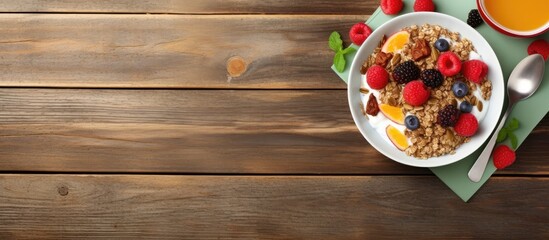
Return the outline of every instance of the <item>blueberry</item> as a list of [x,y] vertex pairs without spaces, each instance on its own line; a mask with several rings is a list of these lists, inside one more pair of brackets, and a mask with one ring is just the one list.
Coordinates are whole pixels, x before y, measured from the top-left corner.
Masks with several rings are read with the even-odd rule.
[[434,43],[435,48],[441,52],[443,52],[448,51],[450,47],[448,41],[444,39],[439,39]]
[[464,101],[460,103],[459,108],[461,112],[466,113],[470,113],[472,111],[473,107],[468,101]]
[[467,95],[469,89],[468,88],[467,84],[461,81],[457,81],[453,83],[452,90],[455,96],[459,98],[461,98]]
[[419,120],[416,116],[410,115],[405,118],[405,123],[406,127],[410,130],[417,130],[415,129],[419,128]]

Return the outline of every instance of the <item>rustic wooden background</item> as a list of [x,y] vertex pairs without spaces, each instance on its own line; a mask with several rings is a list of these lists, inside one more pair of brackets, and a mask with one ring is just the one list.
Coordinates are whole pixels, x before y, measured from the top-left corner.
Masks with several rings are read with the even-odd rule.
[[399,165],[384,157],[367,144],[355,127],[347,106],[345,86],[329,68],[333,56],[326,43],[331,31],[338,30],[349,44],[346,32],[354,23],[366,20],[378,5],[378,1],[272,0],[141,0],[0,0],[0,239],[149,238],[319,239],[414,238],[486,238],[549,239],[549,118],[545,117],[519,150],[516,164],[492,178],[469,203],[464,203],[427,170]]

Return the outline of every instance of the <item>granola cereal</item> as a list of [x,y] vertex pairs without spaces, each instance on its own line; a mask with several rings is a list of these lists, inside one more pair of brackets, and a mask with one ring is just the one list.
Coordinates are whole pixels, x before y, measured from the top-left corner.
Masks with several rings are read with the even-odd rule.
[[[469,141],[471,137],[461,136],[454,131],[453,127],[443,127],[439,122],[439,113],[445,106],[452,105],[459,109],[459,104],[464,101],[468,101],[474,108],[472,113],[481,121],[486,111],[491,95],[492,85],[491,81],[485,77],[480,84],[469,81],[460,73],[453,76],[445,76],[441,84],[434,87],[429,88],[430,96],[426,102],[419,106],[413,106],[405,101],[403,94],[404,84],[397,83],[393,78],[393,71],[396,66],[407,61],[412,60],[421,71],[429,69],[437,69],[437,61],[442,52],[435,45],[436,40],[443,39],[450,43],[448,51],[454,52],[461,61],[473,59],[480,59],[473,44],[470,40],[461,37],[459,33],[451,31],[443,27],[436,25],[425,24],[420,26],[414,25],[401,29],[409,34],[409,40],[398,51],[390,52],[383,52],[382,49],[388,38],[384,36],[377,47],[364,63],[361,71],[364,75],[370,66],[379,65],[386,69],[390,77],[388,84],[383,89],[377,90],[370,89],[364,80],[361,89],[364,99],[377,99],[379,105],[388,105],[400,108],[404,116],[414,115],[419,121],[419,128],[412,130],[408,129],[399,122],[394,120],[393,113],[385,113],[382,108],[380,115],[375,112],[372,101],[368,104],[370,111],[363,110],[371,123],[381,125],[382,122],[397,127],[408,138],[408,145],[403,148],[399,146],[406,154],[420,159],[424,159],[449,154],[454,154],[459,146]],[[468,89],[467,93],[461,97],[457,97],[452,86],[459,81],[464,82]],[[361,103],[361,109],[367,104]],[[375,113],[376,117],[369,113]]]

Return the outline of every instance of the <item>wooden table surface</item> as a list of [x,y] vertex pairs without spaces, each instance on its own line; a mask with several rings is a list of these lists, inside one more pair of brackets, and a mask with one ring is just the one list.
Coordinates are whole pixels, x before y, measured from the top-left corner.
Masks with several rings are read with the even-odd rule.
[[497,172],[469,203],[464,203],[428,170],[400,165],[386,158],[369,146],[356,129],[347,106],[346,87],[329,68],[333,55],[326,42],[331,31],[339,31],[348,45],[347,31],[354,23],[366,20],[378,5],[378,1],[281,0],[277,1],[233,0],[49,0],[0,0],[0,239],[148,238],[199,239],[235,238],[286,239],[444,238],[549,239],[549,117],[545,117],[519,149],[517,162],[506,170]]

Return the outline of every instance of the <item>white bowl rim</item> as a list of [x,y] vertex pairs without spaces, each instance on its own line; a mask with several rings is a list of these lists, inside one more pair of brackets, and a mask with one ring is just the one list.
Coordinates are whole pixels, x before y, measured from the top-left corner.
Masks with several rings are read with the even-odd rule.
[[[505,85],[500,63],[495,53],[487,41],[474,29],[461,20],[445,14],[434,12],[415,12],[398,16],[386,22],[377,28],[372,33],[358,50],[353,60],[349,72],[348,91],[348,103],[354,121],[357,127],[365,139],[378,151],[389,158],[397,162],[407,165],[417,167],[438,167],[454,163],[468,156],[477,150],[489,137],[494,130],[498,122],[502,112],[505,93]],[[486,117],[479,123],[479,125],[490,125],[482,131],[481,137],[473,138],[470,142],[462,144],[455,153],[427,159],[420,159],[409,156],[392,145],[389,146],[391,150],[383,149],[389,144],[382,139],[385,143],[382,144],[375,141],[358,122],[361,121],[367,121],[358,108],[358,103],[355,104],[353,96],[358,96],[360,99],[359,90],[351,87],[355,75],[361,76],[359,69],[365,58],[359,59],[365,48],[371,44],[375,44],[374,50],[378,40],[385,33],[381,33],[382,29],[389,28],[394,22],[402,21],[408,23],[399,27],[399,29],[415,24],[422,25],[412,21],[408,22],[404,21],[409,19],[416,21],[421,18],[423,23],[438,24],[433,21],[442,19],[453,22],[451,24],[457,24],[457,27],[441,26],[455,32],[466,29],[468,35],[474,36],[479,42],[472,42],[475,46],[480,45],[484,45],[489,48],[482,50],[488,52],[490,60],[487,64],[490,66],[489,75],[492,82],[492,95]],[[487,121],[490,113],[496,113],[494,121]],[[467,144],[469,144],[467,149],[461,149]],[[371,53],[364,53],[368,57]],[[500,96],[497,100],[494,96]],[[378,135],[377,131],[373,131]]]

